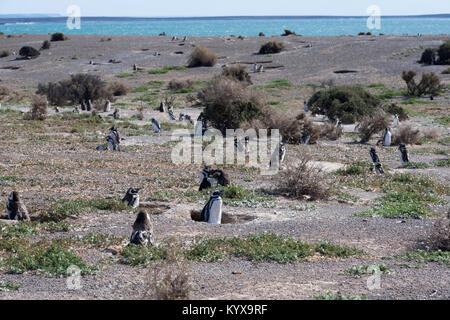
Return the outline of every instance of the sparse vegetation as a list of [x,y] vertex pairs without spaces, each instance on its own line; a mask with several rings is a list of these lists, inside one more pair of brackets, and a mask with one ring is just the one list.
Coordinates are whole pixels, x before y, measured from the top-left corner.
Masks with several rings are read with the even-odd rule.
[[360,123],[360,126],[358,130],[361,139],[361,143],[366,143],[370,140],[373,135],[378,133],[388,127],[389,123],[387,115],[383,110],[378,110],[372,115],[368,115],[363,117]]
[[285,50],[286,47],[285,46],[282,42],[270,41],[262,45],[259,51],[259,54],[276,54],[281,52]]
[[51,40],[52,42],[59,41],[64,41],[68,39],[64,34],[60,32],[56,32],[51,35]]
[[231,78],[237,81],[243,82],[245,84],[251,85],[252,83],[250,75],[249,75],[244,66],[243,66],[239,64],[237,65],[223,68],[222,71],[221,76]]
[[416,129],[414,129],[409,125],[401,125],[393,135],[393,141],[392,139],[393,144],[398,145],[402,143],[405,144],[417,144],[419,140],[420,136],[420,130]]
[[197,46],[191,54],[188,61],[188,67],[192,68],[195,67],[211,67],[216,65],[218,58],[218,56],[213,52],[207,48],[203,47]]
[[45,97],[37,95],[33,96],[32,101],[30,112],[26,115],[26,119],[34,120],[38,120],[42,121],[46,119],[47,115],[47,102],[45,98]]
[[312,113],[325,115],[330,119],[334,121],[338,118],[345,124],[350,124],[360,120],[365,116],[373,115],[380,103],[379,99],[375,97],[368,92],[361,86],[340,86],[338,87],[332,87],[328,89],[321,90],[317,92],[309,99],[308,104]]
[[417,96],[419,97],[426,94],[435,95],[439,93],[442,88],[439,77],[433,72],[429,73],[423,73],[421,81],[417,84],[415,81],[416,71],[407,71],[403,70],[402,75],[402,79],[406,82],[408,90],[408,95],[413,96]]
[[367,300],[367,296],[365,295],[344,295],[339,292],[335,294],[334,294],[330,291],[328,291],[327,294],[318,296],[314,296],[311,298],[314,298],[316,300]]

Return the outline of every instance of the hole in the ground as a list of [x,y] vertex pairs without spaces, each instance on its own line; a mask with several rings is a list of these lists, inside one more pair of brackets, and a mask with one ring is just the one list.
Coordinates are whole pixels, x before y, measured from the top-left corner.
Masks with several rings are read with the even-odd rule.
[[359,71],[353,70],[338,70],[333,72],[336,74],[341,74],[352,73],[356,73]]
[[154,215],[159,215],[165,212],[171,208],[169,205],[158,203],[153,203],[142,202],[139,206],[140,209],[144,209],[148,211],[149,214]]
[[[255,216],[245,215],[232,215],[225,212],[223,212],[222,215],[222,219],[221,223],[224,224],[241,224],[249,222],[255,220],[256,218]],[[197,222],[201,222],[201,212],[199,211],[191,211],[191,219]]]

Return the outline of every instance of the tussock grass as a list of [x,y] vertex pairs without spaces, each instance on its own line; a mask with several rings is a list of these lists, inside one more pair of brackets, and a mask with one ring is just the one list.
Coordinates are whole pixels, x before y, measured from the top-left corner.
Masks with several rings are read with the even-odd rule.
[[21,287],[20,285],[15,283],[11,281],[0,281],[0,292],[3,292],[16,291]]

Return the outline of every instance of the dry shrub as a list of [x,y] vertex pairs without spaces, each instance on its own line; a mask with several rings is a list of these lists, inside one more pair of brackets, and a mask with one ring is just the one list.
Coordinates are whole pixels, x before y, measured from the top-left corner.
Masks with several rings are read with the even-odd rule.
[[113,82],[107,87],[105,82],[97,75],[85,74],[82,73],[71,75],[70,79],[59,81],[58,83],[38,84],[38,89],[37,94],[46,95],[49,102],[53,105],[61,106],[71,104],[77,104],[84,100],[91,100],[92,102],[103,99],[113,101],[113,93],[115,84]]
[[192,89],[193,87],[193,81],[188,79],[189,80],[178,80],[174,79],[169,82],[168,87],[169,90],[176,91],[184,89]]
[[306,196],[311,198],[313,200],[328,199],[330,195],[330,189],[325,184],[325,178],[321,170],[315,167],[310,164],[311,157],[302,155],[296,164],[291,165],[285,170],[280,173],[277,179],[274,193],[282,195],[292,198],[301,198]]
[[431,140],[438,140],[439,136],[439,132],[438,131],[436,128],[426,128],[421,130],[421,133],[424,138]]
[[190,292],[192,289],[191,277],[192,279],[192,267],[180,251],[181,246],[175,239],[174,241],[168,244],[167,255],[165,259],[161,262],[151,265],[146,276],[147,289],[144,298],[156,300],[185,300],[189,299]]
[[285,46],[282,42],[270,41],[262,45],[259,51],[259,54],[274,54],[279,53],[284,50],[285,50]]
[[260,116],[262,110],[263,102],[260,96],[257,92],[241,83],[225,77],[215,77],[209,86],[198,93],[198,99],[204,107],[204,116],[211,124],[215,128],[219,130],[225,135],[227,129],[238,129],[243,122],[252,121]]
[[0,86],[0,101],[6,100],[11,94],[12,93],[11,89],[7,88],[9,87],[4,86]]
[[232,78],[233,79],[244,83],[250,85],[252,84],[251,78],[244,66],[243,66],[239,64],[237,65],[223,68],[222,71],[221,75],[224,77]]
[[41,48],[41,50],[46,50],[50,49],[51,45],[51,44],[49,40],[45,40],[42,45]]
[[441,218],[435,221],[429,239],[429,243],[430,249],[435,250],[450,251],[450,210],[447,214],[447,217]]
[[405,144],[415,144],[419,141],[420,132],[418,129],[414,129],[409,125],[401,125],[393,135],[393,143],[394,145]]
[[438,94],[442,88],[439,77],[433,72],[427,73],[422,73],[422,78],[418,84],[415,81],[416,71],[407,71],[403,70],[402,75],[402,79],[406,82],[408,90],[408,94],[414,96],[420,96],[429,94],[434,95]]
[[342,136],[344,132],[342,127],[338,127],[335,125],[331,123],[325,123],[321,128],[320,137],[323,139],[333,140],[333,141],[337,140]]
[[367,143],[373,135],[387,128],[389,124],[387,113],[382,110],[377,110],[373,116],[369,115],[364,117],[360,123],[360,126],[358,131],[361,139],[361,143]]
[[143,119],[144,121],[144,106],[141,104],[137,109],[138,113],[137,116],[138,120],[142,121]]
[[9,50],[2,50],[0,53],[0,58],[2,58],[10,56],[10,54],[11,54]]
[[193,52],[191,54],[188,61],[188,67],[199,67],[203,66],[212,67],[212,66],[216,65],[218,58],[216,54],[207,48],[203,47],[197,46]]
[[280,112],[276,112],[268,108],[264,108],[261,117],[255,120],[242,125],[242,129],[246,130],[252,128],[258,132],[259,129],[268,129],[269,131],[273,129],[278,129],[282,137],[284,142],[292,144],[299,144],[306,132],[310,132],[310,143],[316,143],[320,136],[320,127],[316,125],[310,120],[307,117],[305,113],[299,113],[296,117],[290,116]]
[[129,92],[130,88],[128,85],[122,82],[115,81],[108,84],[107,89],[113,96],[123,96],[127,94]]
[[38,120],[42,121],[46,119],[47,115],[47,102],[45,97],[37,95],[34,95],[32,99],[31,110],[25,115],[25,119],[28,120]]

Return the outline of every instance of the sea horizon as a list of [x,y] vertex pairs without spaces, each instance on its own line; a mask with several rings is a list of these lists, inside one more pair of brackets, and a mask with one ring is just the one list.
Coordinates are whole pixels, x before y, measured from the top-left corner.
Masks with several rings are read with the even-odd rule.
[[367,24],[368,16],[332,16],[328,15],[250,16],[218,16],[178,17],[151,17],[81,16],[81,29],[69,29],[66,24],[68,17],[62,16],[57,17],[53,16],[11,17],[0,16],[0,31],[9,34],[46,34],[56,32],[63,32],[69,34],[96,35],[158,35],[163,32],[169,35],[212,36],[225,36],[230,35],[255,36],[262,32],[266,35],[279,35],[286,29],[294,31],[299,35],[310,36],[326,36],[353,35],[364,32],[391,34],[450,34],[450,14],[398,15],[389,15],[381,16],[381,29],[368,29]]

